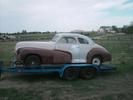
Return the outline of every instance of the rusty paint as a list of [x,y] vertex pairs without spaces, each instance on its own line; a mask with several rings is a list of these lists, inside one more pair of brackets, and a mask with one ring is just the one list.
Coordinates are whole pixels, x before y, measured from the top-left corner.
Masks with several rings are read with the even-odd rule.
[[94,48],[88,53],[87,58],[87,63],[91,63],[93,57],[96,56],[100,56],[102,58],[102,62],[109,61],[111,61],[111,57],[110,53],[106,52],[104,49],[100,48]]

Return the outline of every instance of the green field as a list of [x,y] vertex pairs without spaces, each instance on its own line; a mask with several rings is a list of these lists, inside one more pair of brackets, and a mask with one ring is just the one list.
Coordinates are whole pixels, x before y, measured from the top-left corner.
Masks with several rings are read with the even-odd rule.
[[[111,62],[108,62],[108,64],[113,64],[117,67],[117,71],[113,73],[110,73],[100,74],[95,78],[91,80],[84,80],[80,79],[73,81],[64,81],[60,79],[59,79],[58,75],[49,74],[47,75],[18,75],[4,74],[3,76],[3,80],[0,81],[0,100],[132,100],[133,96],[133,65],[133,35],[111,35],[113,36],[108,36],[95,40],[95,42],[96,42],[103,46],[111,52],[113,58]],[[10,63],[14,56],[14,47],[16,42],[11,42],[7,41],[5,42],[0,42],[0,59],[4,60],[4,65],[10,65]],[[49,39],[53,36],[39,35],[35,35],[33,36],[29,36],[30,40],[35,40],[36,37],[37,39],[38,40]]]

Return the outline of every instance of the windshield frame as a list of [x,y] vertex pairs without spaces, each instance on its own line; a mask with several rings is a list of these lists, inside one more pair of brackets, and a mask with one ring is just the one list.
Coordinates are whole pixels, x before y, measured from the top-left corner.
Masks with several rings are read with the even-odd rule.
[[57,42],[59,40],[60,36],[56,34],[52,39],[53,42]]

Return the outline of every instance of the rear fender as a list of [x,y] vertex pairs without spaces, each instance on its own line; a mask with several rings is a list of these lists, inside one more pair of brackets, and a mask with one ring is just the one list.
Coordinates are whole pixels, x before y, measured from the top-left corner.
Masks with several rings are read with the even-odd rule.
[[91,63],[93,57],[96,56],[100,56],[103,63],[105,61],[110,61],[111,60],[111,56],[105,49],[101,48],[94,48],[88,53],[87,58],[87,63]]

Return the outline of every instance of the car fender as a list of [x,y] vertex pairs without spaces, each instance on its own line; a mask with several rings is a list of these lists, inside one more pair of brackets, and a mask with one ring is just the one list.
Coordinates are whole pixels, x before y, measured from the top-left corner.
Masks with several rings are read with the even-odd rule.
[[29,55],[36,55],[40,57],[43,64],[56,64],[71,63],[72,61],[72,57],[71,53],[65,51],[57,50],[52,50],[44,49],[36,48],[28,47],[24,47],[26,48],[21,48],[19,51],[20,59],[23,60]]
[[110,53],[105,50],[106,49],[100,48],[93,48],[88,52],[87,57],[87,63],[91,63],[93,57],[96,56],[100,56],[102,60],[102,62],[107,61],[111,61],[111,57]]

